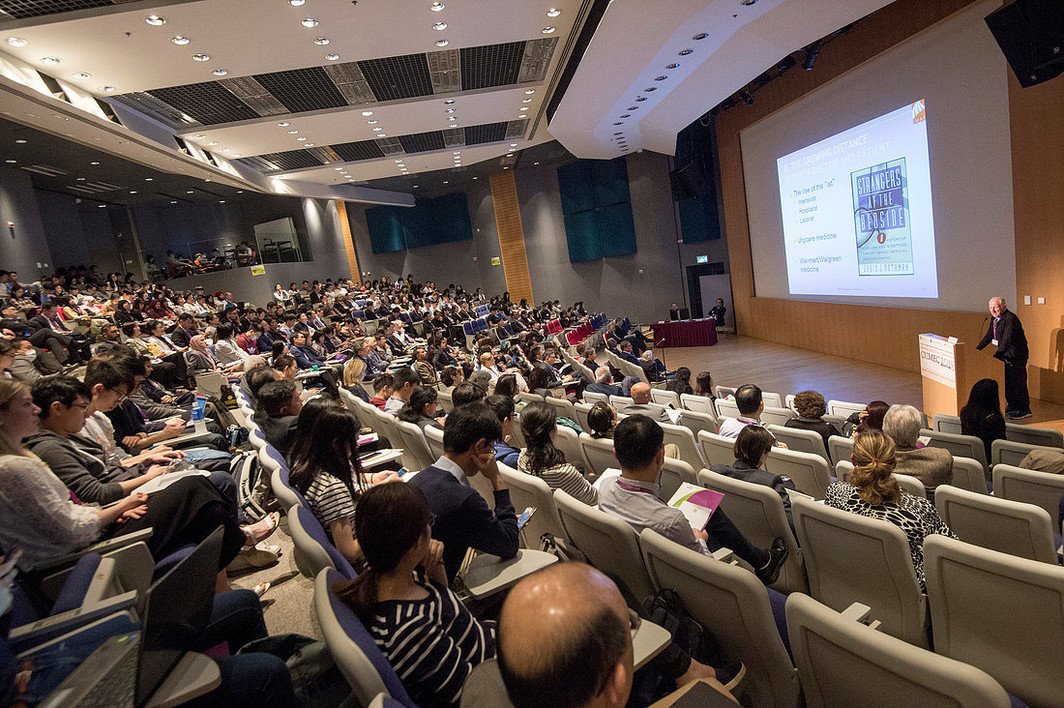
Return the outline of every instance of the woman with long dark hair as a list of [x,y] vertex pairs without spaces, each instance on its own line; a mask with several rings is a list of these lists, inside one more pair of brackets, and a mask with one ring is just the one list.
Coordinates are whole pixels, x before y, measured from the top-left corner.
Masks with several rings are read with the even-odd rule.
[[695,395],[706,397],[714,400],[713,381],[710,372],[706,371],[702,371],[697,375],[694,390]]
[[666,389],[680,394],[693,394],[694,390],[691,384],[691,370],[687,367],[680,367],[676,369],[675,377],[666,384]]
[[494,629],[479,622],[448,587],[442,559],[442,543],[432,540],[433,517],[420,489],[410,484],[389,484],[371,489],[362,495],[354,527],[365,557],[366,567],[356,579],[335,584],[334,593],[360,618],[418,706],[457,706],[467,677],[477,664],[496,657]]
[[597,505],[597,491],[578,469],[567,461],[561,451],[553,444],[557,431],[556,413],[552,407],[545,403],[533,402],[520,411],[519,421],[526,444],[518,459],[518,470],[542,478],[551,489],[561,489],[580,501],[590,505]]
[[409,400],[400,408],[396,415],[399,420],[417,425],[423,430],[427,427],[442,429],[444,424],[444,417],[438,414],[438,394],[436,390],[427,386],[417,386],[411,393]]
[[880,400],[876,400],[867,404],[864,410],[851,414],[844,423],[843,434],[854,439],[861,433],[873,431],[883,431],[883,421],[890,404]]
[[1006,427],[1000,404],[999,385],[995,379],[984,378],[973,384],[968,400],[960,412],[962,434],[979,437],[984,443],[986,459],[990,461],[993,440],[1006,439]]

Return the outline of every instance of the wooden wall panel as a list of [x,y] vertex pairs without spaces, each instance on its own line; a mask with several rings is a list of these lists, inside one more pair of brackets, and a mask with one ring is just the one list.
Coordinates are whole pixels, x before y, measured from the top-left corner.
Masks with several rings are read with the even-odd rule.
[[523,226],[515,179],[512,170],[491,175],[490,184],[501,255],[507,289],[515,302],[525,297],[530,303],[535,303],[528,265]]
[[352,280],[357,284],[361,284],[361,270],[359,266],[356,252],[354,246],[354,241],[351,230],[345,202],[337,199],[336,203],[340,224],[342,236],[344,240],[344,246]]

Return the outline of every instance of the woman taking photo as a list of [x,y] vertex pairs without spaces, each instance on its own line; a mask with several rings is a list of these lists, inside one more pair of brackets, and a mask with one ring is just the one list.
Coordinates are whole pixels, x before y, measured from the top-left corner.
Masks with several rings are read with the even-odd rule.
[[557,432],[556,414],[553,408],[545,403],[532,402],[521,410],[519,421],[526,444],[518,459],[518,471],[542,478],[551,489],[561,489],[578,500],[589,505],[597,505],[597,491],[577,468],[566,461],[564,456],[554,443]]
[[361,543],[367,568],[354,580],[338,582],[333,589],[339,599],[355,611],[399,677],[414,703],[429,708],[458,705],[465,681],[475,666],[496,656],[494,629],[481,624],[448,588],[446,574],[442,562],[443,545],[431,537],[433,517],[420,489],[410,484],[387,484],[369,490],[362,495],[354,529]]

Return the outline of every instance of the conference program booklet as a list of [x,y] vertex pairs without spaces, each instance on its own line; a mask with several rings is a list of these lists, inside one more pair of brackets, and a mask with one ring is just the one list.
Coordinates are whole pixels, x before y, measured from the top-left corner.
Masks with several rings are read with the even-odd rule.
[[681,484],[677,491],[668,502],[669,506],[676,507],[684,514],[692,528],[703,530],[725,496],[721,493],[686,482]]

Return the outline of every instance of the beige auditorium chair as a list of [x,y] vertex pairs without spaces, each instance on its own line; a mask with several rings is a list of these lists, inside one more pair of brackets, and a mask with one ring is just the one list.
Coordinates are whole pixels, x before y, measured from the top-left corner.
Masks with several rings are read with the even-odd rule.
[[820,456],[826,461],[830,459],[825,447],[823,437],[815,431],[787,427],[780,425],[770,424],[765,426],[779,442],[786,444],[788,449],[798,452],[803,452]]
[[933,417],[933,431],[957,434],[962,434],[960,417],[946,414],[935,414]]
[[730,399],[719,398],[715,401],[717,418],[720,419],[727,417],[736,418],[741,415],[735,401]]
[[1057,555],[1053,539],[1054,523],[1046,511],[1034,505],[971,492],[947,485],[936,488],[935,504],[941,518],[962,541],[1000,552],[1043,562],[1057,564]]
[[563,455],[567,462],[582,468],[588,465],[581,450],[580,437],[574,430],[568,427],[559,425],[556,430],[553,441],[555,446]]
[[[404,452],[403,461],[408,470],[419,471],[433,464],[437,458],[432,452],[427,442],[425,434],[418,425],[396,419],[393,424],[399,435],[399,440],[403,447]],[[408,462],[414,463],[412,468]]]
[[587,437],[581,437],[579,441],[584,457],[594,475],[601,475],[607,468],[619,468],[614,452],[613,439],[594,439]]
[[954,457],[953,464],[953,476],[952,485],[979,494],[988,494],[987,483],[990,479],[988,470],[985,469],[979,461],[962,457]]
[[787,626],[806,705],[810,708],[856,705],[868,708],[893,708],[897,706],[919,706],[923,708],[953,708],[959,706],[978,706],[988,708],[1007,708],[1010,704],[1009,696],[998,682],[977,668],[912,645],[876,630],[860,621],[867,607],[855,604],[841,614],[800,592],[788,596],[786,607]]
[[682,459],[675,459],[666,457],[659,475],[659,498],[667,503],[683,483],[698,484],[695,468]]
[[956,457],[964,457],[977,460],[986,465],[986,456],[985,447],[981,439],[974,436],[943,432],[923,428],[920,432],[920,436],[928,438],[927,446],[946,449]]
[[622,414],[626,408],[634,403],[633,399],[630,397],[615,395],[609,395],[609,403],[611,404],[618,414]]
[[736,439],[705,431],[697,433],[697,439],[701,448],[703,458],[707,465],[721,464],[730,465],[735,462],[734,445]]
[[854,602],[868,605],[885,632],[917,646],[929,647],[927,605],[914,570],[905,533],[889,522],[864,517],[801,498],[792,500],[792,517],[805,563],[811,596],[838,611],[844,610]]
[[993,467],[993,486],[995,496],[1009,500],[1034,504],[1046,510],[1052,519],[1058,519],[1060,499],[1064,494],[1064,476],[1045,472],[1025,469],[1005,464],[998,464]]
[[850,461],[853,450],[854,441],[850,438],[833,435],[829,437],[828,446],[829,459],[834,465],[843,460]]
[[711,557],[684,547],[647,528],[639,536],[646,563],[656,589],[668,588],[678,593],[691,617],[712,631],[727,656],[743,662],[748,672],[737,692],[743,705],[795,708],[800,705],[800,689],[797,674],[780,636],[765,588],[753,573],[737,565],[717,559],[729,557],[725,548]]
[[583,400],[587,403],[593,404],[597,402],[609,402],[609,397],[607,394],[584,391],[583,394]]
[[926,538],[924,545],[927,592],[932,614],[935,652],[975,666],[995,678],[1005,689],[1031,706],[1059,706],[1064,696],[1064,667],[1058,649],[1064,630],[1064,568],[1005,554],[937,535]]
[[679,451],[679,458],[698,470],[706,464],[696,442],[695,437],[691,430],[683,425],[664,424],[659,424],[664,433],[664,443],[669,444],[675,444]]
[[593,403],[583,402],[578,402],[573,405],[575,419],[585,431],[589,431],[590,429],[588,422],[588,414],[593,406]]
[[827,403],[827,414],[834,416],[838,416],[845,419],[854,413],[858,413],[865,410],[866,404],[834,400],[829,400]]
[[1033,445],[1024,443],[998,439],[993,441],[991,451],[990,467],[992,468],[999,464],[1004,464],[1018,467],[1026,456],[1034,450],[1039,450],[1059,452],[1059,448],[1049,446]]
[[780,426],[784,426],[788,420],[792,419],[797,417],[797,413],[789,408],[779,407],[770,407],[766,406],[761,413],[760,419],[763,424],[767,425],[771,424]]
[[655,403],[667,407],[671,407],[675,409],[682,409],[679,398],[679,396],[676,392],[663,389],[651,389],[651,400]]
[[680,400],[683,408],[689,411],[694,411],[714,415],[713,401],[709,397],[690,394],[680,394]]
[[765,469],[771,473],[790,477],[798,490],[817,499],[823,499],[827,489],[832,480],[830,469],[826,460],[818,455],[800,452],[779,448],[772,448],[767,456]]
[[1010,441],[1046,447],[1064,448],[1064,431],[1023,425],[1006,421],[1006,438]]
[[430,426],[423,431],[427,443],[431,452],[434,461],[444,455],[444,444],[443,442],[444,430]]
[[695,411],[685,410],[680,419],[679,424],[689,429],[696,436],[703,430],[710,433],[717,433],[719,426],[715,417],[710,413],[706,413]]
[[539,548],[541,538],[548,533],[563,547],[571,547],[571,543],[566,534],[556,507],[552,490],[541,478],[517,471],[505,465],[500,465],[500,472],[510,491],[510,495],[516,511],[520,515],[527,507],[535,507],[536,511],[527,522],[521,532],[526,548]]
[[566,399],[549,396],[546,399],[546,403],[554,409],[556,416],[560,417],[564,417],[575,420],[575,411],[572,403]]

